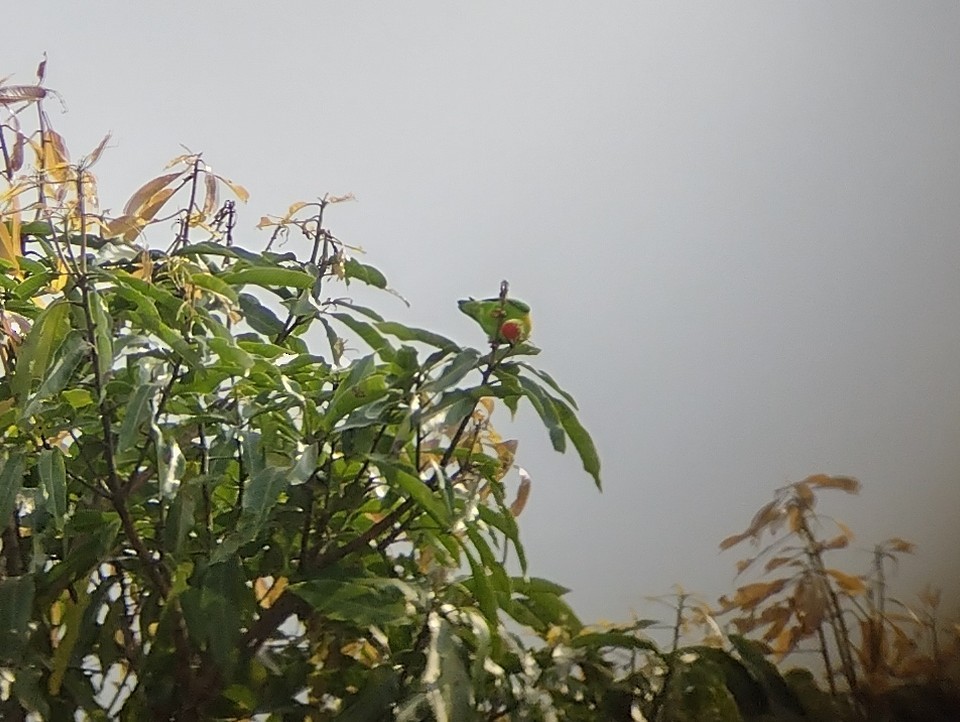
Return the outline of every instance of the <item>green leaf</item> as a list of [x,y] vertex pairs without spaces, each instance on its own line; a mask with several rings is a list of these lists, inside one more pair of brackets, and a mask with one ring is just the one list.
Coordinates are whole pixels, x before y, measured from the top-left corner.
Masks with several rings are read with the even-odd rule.
[[600,460],[593,442],[589,434],[581,424],[573,410],[562,401],[554,399],[557,411],[564,429],[572,442],[580,457],[585,471],[593,477],[598,490],[602,490],[600,475]]
[[326,428],[331,430],[338,421],[357,408],[373,402],[389,393],[384,374],[380,373],[374,373],[375,367],[373,356],[366,356],[354,362],[347,377],[338,386],[331,399],[324,415],[323,421]]
[[19,284],[13,292],[13,295],[20,300],[25,300],[34,297],[40,289],[49,284],[54,274],[47,272],[40,273],[31,275]]
[[497,624],[499,607],[487,573],[482,565],[468,549],[464,548],[464,552],[467,558],[471,572],[470,585],[477,600],[478,606],[490,625],[494,628]]
[[280,494],[290,485],[289,469],[283,467],[269,466],[254,474],[248,482],[243,496],[243,513],[253,520],[255,529],[260,530],[268,519],[273,508],[279,499]]
[[389,664],[383,664],[365,672],[363,685],[357,693],[345,698],[343,702],[345,708],[336,715],[337,722],[369,722],[373,720],[388,719],[400,690],[400,676]]
[[516,377],[526,397],[537,412],[547,429],[553,448],[557,451],[563,453],[566,447],[565,442],[566,435],[554,398],[545,393],[540,386],[531,380],[521,376]]
[[524,549],[519,536],[519,528],[514,517],[507,508],[502,507],[498,510],[482,505],[477,507],[480,519],[489,526],[498,530],[510,541],[517,552],[521,572],[526,573],[527,569],[527,562]]
[[67,492],[66,475],[63,454],[58,448],[42,450],[39,455],[38,466],[43,494],[46,508],[53,518],[56,528],[62,532],[67,511]]
[[112,323],[102,298],[95,288],[90,288],[89,297],[93,326],[95,346],[97,357],[97,369],[100,379],[105,380],[110,373],[113,363],[113,332]]
[[59,299],[51,304],[39,314],[19,351],[16,368],[10,383],[11,391],[23,402],[29,393],[33,381],[41,377],[46,370],[54,350],[62,341],[69,328],[69,305],[65,300]]
[[196,522],[196,510],[199,502],[203,481],[203,477],[194,477],[181,483],[167,515],[164,528],[165,540],[168,549],[172,551],[174,555],[181,555],[183,544]]
[[396,351],[390,343],[378,332],[374,326],[347,314],[339,313],[332,313],[331,317],[336,319],[352,330],[385,361],[390,361],[395,357]]
[[432,633],[427,652],[427,662],[424,674],[424,683],[431,687],[435,685],[439,694],[429,694],[428,698],[436,720],[467,720],[474,717],[473,687],[468,673],[463,663],[450,623],[444,618],[434,612],[429,624]]
[[25,467],[25,454],[19,451],[0,454],[0,495],[0,525],[6,527],[10,522],[16,506],[17,497],[22,485]]
[[423,329],[408,326],[394,322],[383,321],[375,324],[376,328],[381,332],[395,337],[402,341],[416,341],[451,352],[460,350],[458,345],[446,337]]
[[238,246],[226,246],[220,243],[209,241],[205,241],[185,246],[175,251],[172,255],[179,256],[197,256],[201,255],[212,256],[217,256],[240,259],[255,265],[269,265],[263,255],[249,251]]
[[233,302],[237,302],[238,295],[234,288],[221,278],[207,273],[195,272],[190,275],[190,282],[196,286],[228,299]]
[[344,265],[344,272],[346,280],[357,280],[380,289],[385,289],[387,285],[386,277],[375,267],[361,263],[353,258],[349,258]]
[[288,589],[312,606],[315,611],[332,620],[346,622],[363,629],[373,625],[384,625],[404,618],[406,614],[404,596],[395,585],[389,584],[390,580],[383,580],[359,578],[342,578],[334,574],[325,575],[291,585]]
[[234,270],[222,274],[218,277],[228,284],[237,286],[246,285],[255,285],[267,288],[279,287],[284,288],[290,287],[303,289],[311,287],[315,280],[313,276],[303,271],[287,268],[258,266]]
[[237,298],[247,324],[256,331],[268,337],[277,337],[284,329],[284,324],[271,309],[264,305],[256,298],[250,294],[242,293]]
[[29,624],[32,617],[35,583],[32,575],[25,575],[0,579],[0,659],[8,663],[18,663],[18,653],[29,637]]
[[730,634],[729,638],[740,659],[751,675],[766,691],[768,698],[775,707],[803,714],[804,710],[803,706],[782,676],[776,666],[765,657],[760,643],[748,639],[740,635]]
[[526,362],[520,361],[517,364],[535,375],[547,384],[551,388],[555,391],[574,409],[578,409],[578,406],[572,395],[562,389],[551,375],[546,372],[539,369]]
[[481,357],[477,350],[468,348],[457,354],[438,376],[426,383],[420,388],[427,393],[434,393],[448,389],[461,381],[465,376],[478,367],[478,363]]
[[233,365],[245,370],[254,367],[254,359],[244,350],[235,344],[232,340],[216,337],[209,337],[207,342],[212,350],[218,355],[222,362]]
[[444,528],[449,522],[449,515],[444,504],[440,501],[432,490],[417,476],[413,475],[396,464],[393,459],[370,454],[370,458],[383,473],[389,484],[403,493],[403,495],[413,499],[415,503],[433,519]]
[[117,442],[117,452],[122,453],[133,447],[137,441],[141,426],[150,419],[151,413],[150,402],[158,390],[158,385],[150,383],[143,383],[137,387],[133,394],[129,398],[121,425]]
[[28,418],[37,412],[44,400],[60,393],[70,380],[75,370],[90,350],[90,346],[79,331],[71,331],[64,340],[58,352],[58,356],[47,372],[37,392],[31,399],[22,412],[22,418]]

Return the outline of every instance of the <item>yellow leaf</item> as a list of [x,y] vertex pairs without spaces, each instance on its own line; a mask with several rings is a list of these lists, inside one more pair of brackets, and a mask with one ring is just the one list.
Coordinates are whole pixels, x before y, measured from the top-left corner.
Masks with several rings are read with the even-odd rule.
[[60,292],[66,285],[69,278],[69,270],[65,265],[62,259],[58,256],[56,260],[58,275],[49,282],[49,287],[52,292]]
[[866,590],[866,585],[860,577],[848,574],[835,569],[828,569],[827,572],[837,583],[844,592],[853,595],[864,593]]
[[914,553],[916,546],[915,544],[899,537],[894,537],[887,540],[886,544],[890,549],[891,551],[903,553]]
[[[10,203],[10,211],[5,214],[5,218],[0,217],[0,258],[11,262],[14,266],[18,275],[20,266],[18,260],[22,253],[20,208],[18,199],[14,196]],[[9,226],[5,221],[9,219]]]
[[249,199],[249,193],[242,185],[235,183],[229,179],[221,176],[217,176],[224,184],[228,186],[231,190],[241,202],[246,203]]
[[145,221],[151,221],[163,206],[175,193],[177,189],[168,187],[160,190],[148,199],[135,215]]
[[149,250],[145,248],[140,253],[138,257],[138,263],[135,269],[130,275],[148,281],[152,280],[153,274],[153,261],[151,256]]
[[366,638],[362,638],[348,643],[341,647],[341,653],[358,661],[365,666],[370,667],[376,666],[382,661],[382,657],[375,647]]
[[719,546],[721,550],[725,550],[739,543],[752,535],[745,531],[744,533],[732,535],[722,540]]
[[84,167],[89,168],[97,162],[105,149],[111,138],[111,133],[107,133],[94,150],[84,159],[83,164]]
[[139,234],[143,226],[143,222],[139,217],[134,215],[125,214],[114,219],[109,220],[104,226],[104,237],[112,239],[121,238],[126,242],[129,242]]
[[289,583],[287,577],[280,577],[275,580],[269,577],[260,577],[255,580],[254,586],[255,596],[260,606],[266,609],[271,607],[283,592]]
[[769,582],[759,582],[743,586],[737,589],[733,600],[733,604],[744,609],[748,609],[755,606],[769,597],[782,591],[788,580],[786,579],[779,579]]
[[291,219],[297,212],[303,208],[308,205],[308,202],[298,201],[290,205],[284,218],[287,220]]
[[856,478],[847,476],[831,476],[822,474],[818,474],[807,477],[804,482],[810,485],[820,488],[833,488],[840,489],[848,493],[855,494],[859,491],[861,484]]
[[183,175],[184,171],[179,171],[171,173],[165,174],[152,179],[138,188],[130,198],[124,208],[124,215],[137,215],[137,212],[159,191]]

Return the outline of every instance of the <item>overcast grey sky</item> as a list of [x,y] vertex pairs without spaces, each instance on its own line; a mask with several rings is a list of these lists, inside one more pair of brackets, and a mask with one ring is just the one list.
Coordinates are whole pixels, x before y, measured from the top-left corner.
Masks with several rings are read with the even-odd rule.
[[859,499],[824,496],[825,509],[854,527],[860,550],[895,534],[919,543],[919,557],[900,568],[897,586],[911,593],[930,579],[960,598],[960,12],[958,2],[483,2],[162,2],[34,3],[6,4],[3,74],[28,83],[43,50],[49,53],[47,84],[64,94],[69,112],[48,108],[77,158],[113,130],[113,147],[98,167],[104,206],[115,208],[186,145],[253,193],[241,219],[242,242],[253,247],[258,216],[325,193],[355,192],[361,203],[337,207],[329,219],[337,235],[362,247],[412,304],[411,310],[386,295],[378,305],[386,315],[480,344],[472,325],[455,308],[458,297],[495,295],[501,278],[534,307],[534,341],[544,349],[540,362],[576,395],[603,457],[605,493],[599,496],[574,457],[553,455],[529,408],[520,418],[520,462],[534,478],[533,494],[521,522],[534,572],[573,587],[572,602],[585,618],[623,619],[676,582],[712,597],[731,589],[737,552],[717,553],[720,539],[743,528],[776,487],[816,472],[856,475],[866,485]]

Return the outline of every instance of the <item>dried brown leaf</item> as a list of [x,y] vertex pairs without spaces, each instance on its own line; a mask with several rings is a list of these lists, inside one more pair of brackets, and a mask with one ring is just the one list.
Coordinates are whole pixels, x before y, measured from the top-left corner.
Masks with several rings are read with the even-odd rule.
[[88,168],[94,165],[99,159],[111,139],[112,135],[111,133],[107,133],[96,147],[86,158],[83,163],[84,167]]
[[733,604],[736,606],[746,610],[754,607],[766,599],[782,591],[788,581],[786,578],[770,581],[772,582],[759,582],[746,585],[737,589],[733,599]]
[[739,543],[745,539],[751,536],[748,532],[732,535],[722,540],[719,546],[721,550],[725,550]]
[[916,548],[916,544],[899,537],[894,537],[886,540],[885,545],[893,552],[914,554]]
[[818,576],[810,573],[803,576],[797,584],[792,599],[793,606],[801,628],[804,634],[811,634],[821,627],[826,617],[828,601],[827,591]]
[[38,85],[15,85],[0,87],[0,105],[9,105],[24,102],[33,102],[45,98],[48,93],[47,89]]
[[327,196],[325,200],[327,204],[334,204],[349,201],[356,201],[355,195],[351,192],[342,195],[336,196]]
[[49,148],[48,152],[52,154],[55,161],[56,165],[63,165],[69,163],[69,153],[64,138],[58,133],[50,129],[46,129],[43,134],[43,142],[45,147]]
[[14,141],[11,150],[9,171],[16,172],[22,168],[24,160],[24,150],[27,140],[25,135],[18,131],[15,132]]
[[927,584],[924,588],[918,595],[918,597],[923,604],[932,609],[936,609],[940,606],[942,598],[942,590],[938,587]]
[[770,625],[762,635],[762,639],[767,642],[770,642],[778,637],[789,622],[792,615],[789,609],[781,606],[767,608],[761,616],[762,621]]
[[38,85],[42,85],[44,80],[47,61],[47,55],[45,51],[43,54],[43,58],[38,65],[36,70],[37,80]]
[[776,639],[771,642],[770,646],[772,651],[781,659],[794,650],[802,635],[801,631],[796,627],[789,627],[783,629]]
[[128,201],[124,208],[124,215],[137,215],[143,206],[156,195],[156,193],[170,184],[175,180],[183,176],[184,170],[171,173],[165,174],[152,179],[138,188]]
[[844,548],[848,546],[850,539],[842,534],[821,544],[820,549],[823,550],[828,550]]
[[219,197],[217,179],[213,174],[208,173],[204,174],[205,196],[202,212],[204,216],[209,216],[217,209]]
[[858,576],[848,574],[839,570],[833,569],[826,569],[827,573],[832,577],[844,592],[850,595],[857,595],[866,592],[866,586],[862,578]]
[[510,507],[511,514],[516,518],[521,514],[528,500],[531,487],[531,480],[529,476],[522,474],[520,484],[518,488],[517,495]]
[[847,476],[832,476],[821,474],[809,476],[803,481],[812,486],[825,489],[828,488],[840,489],[848,493],[855,494],[859,492],[861,484],[856,478]]
[[785,565],[795,562],[794,557],[786,557],[779,556],[771,558],[765,565],[763,569],[768,572]]
[[796,506],[791,506],[788,510],[788,521],[791,532],[797,532],[802,528],[803,518],[802,512]]
[[137,216],[126,214],[110,220],[104,225],[104,237],[113,239],[122,237],[125,241],[131,240],[139,233],[143,226],[142,220]]
[[807,484],[803,482],[798,482],[793,485],[795,494],[803,508],[812,508],[815,504],[815,500],[813,492]]
[[187,166],[193,166],[198,158],[198,154],[192,153],[186,153],[178,156],[170,160],[164,167],[164,170],[180,164]]
[[170,198],[176,193],[176,189],[172,188],[162,188],[147,201],[136,215],[144,221],[151,221]]

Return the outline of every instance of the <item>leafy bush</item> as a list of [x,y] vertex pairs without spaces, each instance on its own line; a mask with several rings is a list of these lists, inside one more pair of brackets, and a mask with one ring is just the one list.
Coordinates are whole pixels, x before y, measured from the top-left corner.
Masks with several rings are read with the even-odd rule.
[[[237,229],[237,204],[247,191],[209,169],[199,154],[182,155],[132,194],[119,215],[100,211],[93,170],[109,140],[75,163],[45,114],[42,66],[37,84],[0,86],[4,186],[0,194],[0,360],[0,521],[0,657],[3,718],[72,719],[80,710],[91,718],[238,719],[265,712],[273,719],[466,719],[474,714],[546,720],[565,702],[566,673],[553,662],[556,639],[576,637],[582,626],[554,584],[528,575],[516,520],[531,486],[525,473],[516,498],[508,500],[505,479],[515,465],[516,441],[501,439],[490,420],[497,406],[515,412],[524,398],[538,412],[557,451],[570,443],[599,487],[599,460],[570,395],[533,364],[528,307],[509,296],[506,282],[493,300],[461,304],[488,337],[484,348],[465,347],[438,334],[392,322],[343,296],[342,283],[387,288],[386,278],[327,228],[325,212],[345,197],[293,204],[285,215],[260,221],[273,232],[264,250],[253,250]],[[307,258],[273,248],[283,234],[299,234],[310,244]],[[305,339],[317,327],[327,346],[317,354]],[[613,674],[596,653],[593,666]],[[581,639],[578,656],[594,654]]]

